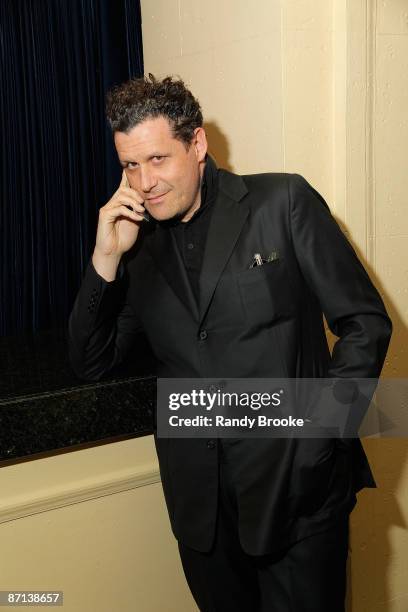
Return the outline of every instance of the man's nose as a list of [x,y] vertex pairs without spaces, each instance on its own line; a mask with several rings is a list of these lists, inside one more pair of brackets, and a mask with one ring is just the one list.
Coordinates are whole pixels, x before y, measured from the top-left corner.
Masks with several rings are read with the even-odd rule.
[[150,168],[141,166],[140,168],[140,172],[141,188],[143,192],[147,192],[151,191],[151,189],[155,187],[157,183],[157,179],[154,173]]

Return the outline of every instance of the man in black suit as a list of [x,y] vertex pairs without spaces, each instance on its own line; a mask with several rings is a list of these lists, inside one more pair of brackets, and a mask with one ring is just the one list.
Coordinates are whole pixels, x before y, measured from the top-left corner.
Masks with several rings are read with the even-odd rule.
[[[144,334],[156,358],[159,376],[171,378],[227,377],[236,378],[378,378],[391,335],[391,324],[380,297],[321,196],[301,175],[282,173],[240,176],[219,169],[208,155],[200,105],[180,80],[169,78],[159,81],[150,76],[125,83],[109,94],[107,110],[123,175],[119,189],[100,211],[95,248],[71,314],[69,328],[71,362],[78,375],[96,381],[123,359]],[[344,609],[346,560],[348,553],[348,517],[356,502],[356,491],[376,485],[359,439],[251,439],[155,438],[163,487],[173,532],[177,538],[185,575],[198,606],[204,611],[340,612]],[[338,339],[330,356],[322,315]],[[260,254],[262,265],[250,266],[255,253]]]

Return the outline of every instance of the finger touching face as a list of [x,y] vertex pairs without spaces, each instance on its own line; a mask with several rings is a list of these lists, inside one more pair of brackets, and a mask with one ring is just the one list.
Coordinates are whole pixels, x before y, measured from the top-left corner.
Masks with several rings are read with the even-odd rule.
[[120,187],[130,187],[129,183],[125,169],[123,169],[122,173],[121,184],[120,182]]

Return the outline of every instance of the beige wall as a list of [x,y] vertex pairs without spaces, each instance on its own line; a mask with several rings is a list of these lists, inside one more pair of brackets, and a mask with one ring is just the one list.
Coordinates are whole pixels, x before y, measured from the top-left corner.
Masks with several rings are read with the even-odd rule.
[[[359,252],[385,298],[396,328],[385,374],[402,378],[407,370],[407,217],[405,210],[408,175],[406,171],[408,124],[406,115],[408,83],[408,0],[257,0],[252,5],[245,0],[142,0],[145,72],[181,74],[202,102],[213,154],[220,165],[242,172],[283,171],[301,173],[323,194]],[[152,439],[148,437],[89,449],[0,469],[0,589],[64,589],[66,612],[107,612],[113,610],[147,612],[169,611],[194,612],[196,608],[186,586],[161,491]],[[408,447],[405,440],[368,440],[364,441],[380,488],[362,492],[352,518],[349,606],[353,612],[404,612],[408,609],[407,558]]]
[[251,10],[246,0],[210,0],[204,3],[193,0],[143,0],[142,7],[145,71],[156,75],[179,74],[190,85],[202,104],[210,140],[210,151],[221,165],[243,173],[275,171],[298,171],[322,183],[327,191],[331,191],[332,161],[332,116],[333,82],[331,53],[332,7],[329,0],[288,0],[282,3],[278,0],[258,0]]
[[[171,532],[158,473],[158,468],[152,435],[6,467],[0,469],[0,590],[62,590],[64,594],[64,612],[157,612],[163,610],[171,612],[194,612],[196,608],[186,585],[175,540]],[[15,610],[7,606],[3,610]]]
[[[408,0],[378,0],[370,2],[350,2],[349,21],[350,38],[349,83],[350,124],[348,158],[350,185],[355,188],[355,196],[349,195],[348,221],[368,262],[370,270],[381,289],[394,325],[394,333],[383,376],[394,378],[407,377],[408,267],[408,224],[406,211],[408,142]],[[353,516],[353,554],[356,558],[352,568],[352,592],[353,610],[364,612],[405,612],[408,608],[408,510],[408,445],[406,439],[368,440],[365,445],[377,479],[378,491],[365,491]],[[388,398],[389,410],[395,399]],[[387,406],[387,396],[382,399]]]

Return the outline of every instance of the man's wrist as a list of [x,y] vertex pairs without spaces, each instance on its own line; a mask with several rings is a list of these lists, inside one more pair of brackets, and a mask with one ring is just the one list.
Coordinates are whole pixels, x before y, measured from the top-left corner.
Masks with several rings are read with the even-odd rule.
[[92,256],[92,263],[96,271],[105,281],[110,282],[114,281],[116,278],[118,268],[120,263],[121,257],[113,256],[106,256],[99,253],[95,250]]

